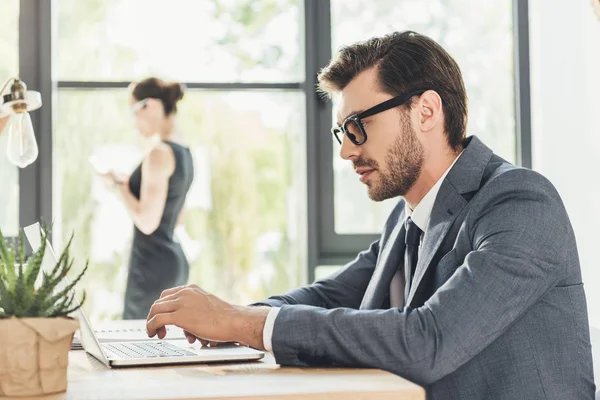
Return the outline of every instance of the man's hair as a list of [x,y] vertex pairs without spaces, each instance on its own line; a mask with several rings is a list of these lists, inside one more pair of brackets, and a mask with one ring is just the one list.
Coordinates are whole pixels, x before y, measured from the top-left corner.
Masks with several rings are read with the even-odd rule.
[[365,41],[342,47],[328,65],[320,71],[318,78],[318,88],[321,93],[329,96],[344,89],[360,73],[373,67],[377,67],[378,83],[383,90],[393,96],[404,94],[421,89],[430,89],[436,91],[442,99],[445,121],[444,129],[450,146],[454,149],[460,148],[466,133],[467,117],[467,98],[461,72],[455,60],[437,43],[429,37],[410,31],[396,32],[380,37],[375,37]]

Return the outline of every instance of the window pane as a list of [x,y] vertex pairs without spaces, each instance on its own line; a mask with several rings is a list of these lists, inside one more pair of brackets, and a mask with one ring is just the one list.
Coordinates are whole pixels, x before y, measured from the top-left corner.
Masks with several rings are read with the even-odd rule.
[[[301,92],[222,92],[188,91],[179,109],[179,125],[185,141],[191,147],[195,161],[195,180],[187,198],[184,225],[177,233],[190,263],[190,281],[229,300],[243,304],[296,286],[305,280],[306,251],[304,243],[306,211],[304,97]],[[120,318],[121,314],[131,234],[133,225],[118,197],[96,177],[88,158],[93,155],[100,164],[129,172],[141,158],[140,143],[129,113],[126,91],[92,91],[58,90],[54,136],[54,168],[55,217],[63,242],[74,231],[74,255],[80,265],[89,256],[91,265],[83,286],[88,292],[89,302],[85,307],[95,319]],[[103,117],[97,117],[100,109]]]
[[194,82],[280,82],[303,81],[300,45],[300,0],[269,0],[249,1],[217,0],[213,1],[171,0],[166,7],[164,0],[97,1],[61,0],[59,4],[58,41],[58,80],[129,81],[150,74],[181,81]]
[[[433,0],[425,2],[420,0],[385,0],[368,2],[353,0],[332,0],[332,41],[333,51],[345,44],[349,44],[378,35],[409,29],[430,36],[441,44],[456,60],[462,70],[469,99],[469,120],[467,135],[476,135],[500,155],[511,162],[515,162],[516,146],[513,59],[512,2],[508,0],[485,2],[474,0]],[[368,199],[366,189],[358,180],[349,163],[335,162],[335,228],[337,233],[364,233],[379,232],[397,199],[375,204]],[[340,146],[335,144],[335,158]],[[352,197],[352,203],[343,201]]]
[[[0,132],[0,182],[2,182],[2,195],[0,195],[0,228],[5,236],[16,236],[18,233],[19,221],[19,191],[18,168],[9,162],[6,155],[7,139],[7,129],[3,132]],[[2,35],[0,35],[0,86],[5,80],[18,74],[19,68],[18,31],[19,9],[19,0],[4,0],[0,2],[0,14],[2,17]]]

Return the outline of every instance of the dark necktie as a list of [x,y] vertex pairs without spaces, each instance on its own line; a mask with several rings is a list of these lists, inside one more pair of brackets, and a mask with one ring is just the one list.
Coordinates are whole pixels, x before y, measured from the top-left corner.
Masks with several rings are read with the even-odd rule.
[[406,246],[405,253],[405,266],[404,270],[405,274],[405,289],[404,293],[405,305],[407,300],[414,274],[416,269],[418,258],[418,252],[422,230],[414,223],[410,217],[406,221],[406,231],[405,242]]

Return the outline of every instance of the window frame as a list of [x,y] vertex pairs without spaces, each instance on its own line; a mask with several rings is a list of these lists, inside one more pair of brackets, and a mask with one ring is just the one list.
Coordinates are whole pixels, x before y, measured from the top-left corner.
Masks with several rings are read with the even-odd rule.
[[[334,201],[333,143],[330,132],[332,121],[332,103],[321,98],[315,91],[318,71],[327,65],[332,55],[331,42],[331,0],[303,0],[305,81],[286,83],[224,83],[184,82],[187,87],[193,89],[226,90],[301,90],[305,93],[306,111],[306,155],[307,235],[306,239],[307,265],[306,275],[309,283],[314,280],[316,268],[321,265],[342,265],[354,258],[358,252],[368,247],[369,243],[378,239],[377,234],[339,234],[335,232]],[[53,221],[52,206],[53,182],[52,137],[53,99],[58,88],[89,89],[126,88],[129,82],[54,81],[52,77],[54,38],[53,32],[56,27],[57,0],[21,0],[19,22],[19,63],[20,75],[32,89],[39,90],[42,94],[43,108],[31,114],[39,149],[39,159],[32,165],[19,171],[19,225],[24,226],[40,220]],[[530,89],[528,0],[513,0],[514,69],[515,81],[515,105],[517,148],[517,164],[531,169],[532,158]]]

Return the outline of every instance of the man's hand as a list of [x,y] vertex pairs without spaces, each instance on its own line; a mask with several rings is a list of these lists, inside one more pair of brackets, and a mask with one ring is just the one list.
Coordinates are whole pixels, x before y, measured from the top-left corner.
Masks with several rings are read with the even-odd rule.
[[209,347],[214,347],[230,345],[235,344],[233,345],[238,345],[241,343],[235,342],[225,342],[211,341],[200,338],[198,338],[190,333],[186,331],[184,331],[186,338],[190,344],[193,344],[197,339],[201,344],[202,346]]
[[235,344],[240,344],[237,342],[224,342],[212,341],[200,338],[197,338],[196,336],[189,332],[184,330],[184,333],[186,338],[190,344],[192,344],[197,340],[203,345],[201,346],[212,347],[218,347],[216,346]]
[[161,339],[166,336],[166,325],[175,325],[185,330],[188,341],[192,342],[199,337],[203,343],[210,342],[237,342],[264,350],[262,336],[265,320],[269,311],[269,307],[243,307],[230,304],[205,291],[196,285],[187,285],[165,290],[151,308],[147,320],[147,332],[150,337],[157,335]]

